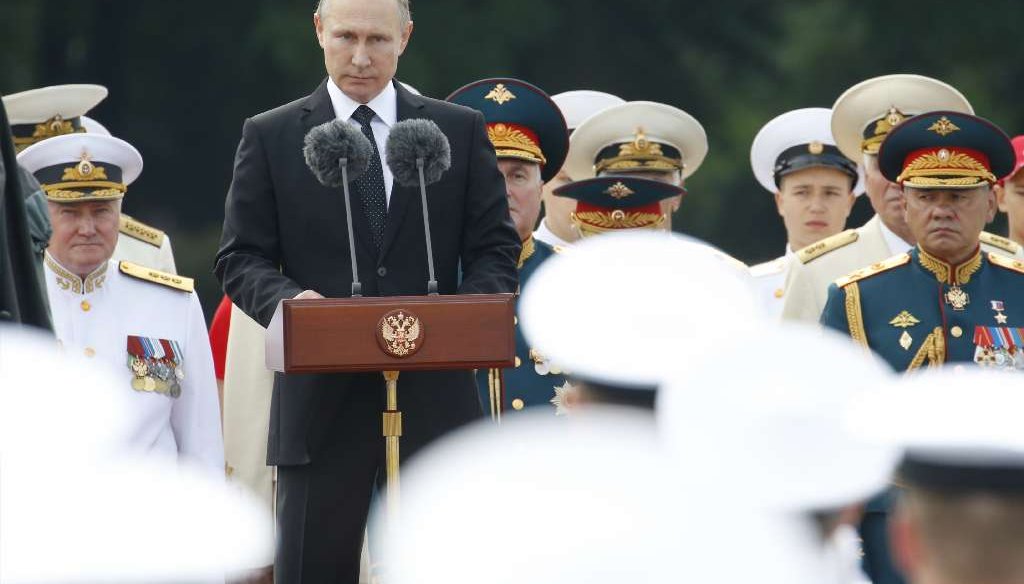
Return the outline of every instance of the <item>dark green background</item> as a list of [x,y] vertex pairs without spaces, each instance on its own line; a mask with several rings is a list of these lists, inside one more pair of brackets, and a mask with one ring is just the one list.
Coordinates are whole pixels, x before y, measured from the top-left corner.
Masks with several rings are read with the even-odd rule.
[[[699,236],[752,264],[781,254],[785,234],[769,196],[754,180],[749,165],[749,146],[757,130],[772,117],[793,108],[830,105],[844,89],[868,77],[897,72],[920,73],[950,82],[966,94],[979,114],[991,119],[1012,134],[1024,130],[1024,77],[1020,63],[1024,1],[950,2],[915,0],[808,0],[623,1],[581,0],[412,0],[415,31],[398,76],[427,95],[441,98],[468,81],[489,76],[515,76],[533,82],[551,93],[584,88],[609,91],[629,100],[654,100],[680,107],[702,121],[710,140],[709,158],[688,183],[689,194],[676,218],[678,229]],[[0,9],[0,93],[10,93],[48,84],[90,82],[107,85],[111,96],[90,114],[143,152],[146,168],[126,198],[124,210],[171,233],[180,272],[197,277],[208,318],[220,294],[211,272],[235,150],[244,118],[310,93],[324,75],[322,56],[311,27],[312,0],[199,1],[107,0],[3,0]],[[868,215],[866,201],[861,200],[850,225],[860,224]]]

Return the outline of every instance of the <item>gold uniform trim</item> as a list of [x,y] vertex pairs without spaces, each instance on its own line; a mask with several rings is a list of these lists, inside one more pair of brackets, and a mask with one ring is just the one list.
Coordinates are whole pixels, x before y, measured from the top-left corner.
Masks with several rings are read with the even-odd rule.
[[839,288],[843,288],[867,278],[889,270],[902,265],[909,263],[912,257],[907,253],[903,253],[882,261],[854,271],[836,280],[835,283]]
[[59,114],[41,123],[35,125],[32,137],[14,137],[14,141],[16,148],[19,152],[29,146],[42,141],[46,139],[62,135],[76,133],[86,133],[85,128],[75,128],[72,121],[63,119]]
[[1020,253],[1021,245],[1009,239],[986,231],[982,231],[979,238],[982,243],[1001,249],[1009,253],[1014,254]]
[[190,293],[194,292],[194,279],[164,272],[142,266],[126,261],[120,261],[119,268],[123,274],[142,280],[166,286],[175,289]]
[[987,254],[989,262],[996,266],[1023,274],[1024,274],[1024,262],[992,252]]
[[895,182],[912,186],[933,186],[969,187],[988,182],[992,183],[996,182],[996,177],[984,164],[968,154],[960,152],[952,152],[946,149],[941,149],[935,152],[930,152],[917,157],[908,164],[897,178]]
[[935,327],[922,344],[907,368],[907,372],[913,371],[919,368],[927,362],[929,367],[933,368],[941,366],[945,360],[946,347],[944,334],[942,327]]
[[119,229],[120,233],[152,245],[156,247],[161,247],[166,236],[164,232],[139,221],[125,214],[121,214],[119,222]]
[[946,262],[929,254],[919,247],[919,261],[924,268],[933,274],[940,283],[952,285],[959,285],[969,283],[972,275],[981,268],[982,260],[980,249],[967,261],[954,268]]
[[536,245],[533,237],[531,235],[528,239],[522,242],[521,253],[518,262],[517,268],[521,270],[525,263],[536,251]]
[[600,160],[595,163],[595,175],[605,170],[630,171],[636,171],[649,170],[660,171],[683,170],[685,166],[682,160],[665,156],[660,143],[648,140],[642,128],[638,128],[633,141],[619,145],[619,154],[614,157]]
[[839,249],[855,242],[859,239],[859,233],[854,229],[849,229],[842,232],[826,238],[799,250],[797,253],[798,258],[801,263],[805,264],[832,251]]
[[546,160],[539,145],[525,133],[515,128],[502,123],[496,123],[487,127],[487,134],[495,149],[497,157],[512,157],[534,162],[545,165]]
[[69,291],[75,294],[88,294],[92,293],[96,290],[103,287],[106,277],[107,262],[103,262],[98,268],[93,271],[83,280],[62,266],[47,251],[44,256],[44,262],[56,275],[56,283],[62,290]]
[[855,282],[848,285],[843,288],[845,295],[845,309],[848,325],[850,335],[853,341],[868,349],[867,337],[863,319],[859,288],[858,284]]
[[617,210],[610,212],[572,212],[570,218],[579,228],[582,235],[590,235],[615,230],[645,228],[656,228],[663,224],[667,218],[665,214],[634,212],[625,212],[621,210]]

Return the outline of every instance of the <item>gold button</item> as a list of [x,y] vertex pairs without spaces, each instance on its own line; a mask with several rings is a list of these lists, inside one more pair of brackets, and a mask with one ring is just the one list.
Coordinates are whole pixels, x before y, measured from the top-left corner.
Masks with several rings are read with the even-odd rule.
[[519,398],[517,398],[512,401],[512,406],[514,410],[522,410],[525,406],[525,404],[523,400]]
[[514,367],[518,368],[519,367],[521,366],[521,359],[517,356],[516,355],[514,363]]
[[84,352],[85,356],[91,358],[95,356],[95,351],[94,349],[90,347],[85,347]]
[[960,338],[963,334],[963,332],[962,328],[958,326],[955,326],[951,328],[951,332],[952,336],[956,338]]
[[778,299],[782,298],[784,294],[784,290],[780,288],[774,291],[774,297]]
[[87,300],[83,300],[80,305],[82,310],[87,312],[91,309],[91,305]]

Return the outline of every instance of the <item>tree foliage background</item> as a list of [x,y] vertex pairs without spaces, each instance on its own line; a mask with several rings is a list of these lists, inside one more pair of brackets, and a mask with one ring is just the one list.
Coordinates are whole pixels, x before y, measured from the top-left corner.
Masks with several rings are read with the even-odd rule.
[[[533,82],[551,93],[584,88],[608,91],[629,100],[655,100],[676,106],[699,118],[709,134],[710,152],[703,167],[688,181],[688,196],[676,218],[676,229],[704,238],[751,264],[781,254],[786,239],[770,196],[756,183],[750,170],[749,148],[756,131],[771,118],[793,108],[830,105],[843,90],[867,77],[898,72],[920,73],[948,81],[967,95],[977,111],[1012,134],[1024,132],[1024,81],[1018,55],[1024,3],[1012,0],[969,3],[938,0],[750,0],[613,2],[598,0],[412,0],[415,33],[399,67],[399,77],[427,95],[440,98],[469,81],[490,76],[513,76]],[[244,118],[310,93],[326,74],[311,23],[315,0],[175,0],[3,0],[0,17],[0,94],[51,84],[92,82],[108,86],[111,95],[90,114],[143,152],[146,168],[125,199],[125,211],[170,233],[181,273],[197,277],[208,318],[219,298],[219,286],[211,272],[235,150]],[[849,223],[857,226],[871,213],[862,199]]]

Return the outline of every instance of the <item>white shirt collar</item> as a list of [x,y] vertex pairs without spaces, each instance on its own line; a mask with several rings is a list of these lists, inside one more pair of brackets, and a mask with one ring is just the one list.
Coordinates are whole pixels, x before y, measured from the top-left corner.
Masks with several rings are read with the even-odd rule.
[[539,240],[552,246],[568,247],[570,244],[552,232],[546,224],[546,221],[542,220],[533,235],[535,239]]
[[784,256],[782,257],[787,258],[791,257],[795,253],[790,244],[787,243],[785,250]]
[[[365,105],[371,108],[379,119],[390,128],[397,124],[397,93],[392,82],[388,83],[380,93]],[[334,80],[328,78],[327,89],[337,119],[349,120],[357,108],[362,104],[350,98],[335,84]]]
[[891,255],[895,255],[909,250],[915,246],[907,242],[888,228],[879,216],[879,227]]

